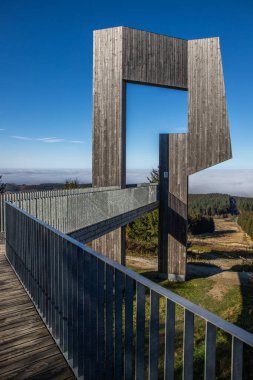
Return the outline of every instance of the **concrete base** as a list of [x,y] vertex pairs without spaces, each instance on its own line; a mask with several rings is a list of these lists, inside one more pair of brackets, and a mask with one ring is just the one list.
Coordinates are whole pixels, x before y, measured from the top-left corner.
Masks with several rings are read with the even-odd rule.
[[177,282],[184,282],[186,280],[186,276],[185,275],[175,274],[158,273],[158,278],[162,280],[167,280]]

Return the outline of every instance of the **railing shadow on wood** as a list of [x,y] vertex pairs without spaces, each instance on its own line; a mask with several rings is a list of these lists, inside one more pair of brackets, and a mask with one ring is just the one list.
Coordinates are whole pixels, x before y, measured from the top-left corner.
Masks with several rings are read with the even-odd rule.
[[[193,380],[194,366],[194,318],[199,317],[206,323],[204,379],[208,380],[217,378],[216,339],[218,331],[224,332],[232,338],[231,356],[231,379],[236,380],[242,379],[243,367],[243,345],[253,346],[253,335],[209,312],[127,268],[95,252],[91,249],[32,216],[12,203],[6,203],[6,254],[9,261],[29,295],[53,337],[79,379],[160,379],[174,379],[175,348],[176,340],[175,328],[176,308],[180,307],[184,308],[183,360],[182,376],[184,380]],[[166,309],[165,320],[161,322],[161,304]]]

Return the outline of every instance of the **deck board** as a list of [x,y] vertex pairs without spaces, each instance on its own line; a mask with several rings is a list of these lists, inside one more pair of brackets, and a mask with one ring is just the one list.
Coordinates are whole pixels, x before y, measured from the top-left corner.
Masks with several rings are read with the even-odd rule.
[[15,379],[19,380],[26,379],[38,379],[43,380],[47,379],[58,380],[68,380],[75,379],[74,375],[36,310],[29,297],[23,288],[8,262],[4,254],[5,246],[0,243],[0,380]]

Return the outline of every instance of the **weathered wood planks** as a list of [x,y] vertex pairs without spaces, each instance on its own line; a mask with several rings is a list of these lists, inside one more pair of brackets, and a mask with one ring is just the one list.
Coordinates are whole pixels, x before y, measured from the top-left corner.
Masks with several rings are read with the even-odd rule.
[[0,379],[6,380],[9,379],[56,379],[61,380],[76,379],[41,319],[27,294],[21,285],[5,257],[4,252],[4,246],[0,244]]
[[[178,88],[186,90],[187,86],[187,41],[166,36],[123,27],[94,31],[93,80],[93,155],[92,182],[94,187],[103,186],[120,186],[124,189],[126,182],[126,81],[132,82]],[[98,251],[124,264],[124,230],[119,229],[98,239],[93,242],[93,248]]]
[[219,38],[207,38],[198,40],[188,41],[188,89],[189,93],[188,104],[188,175],[192,174],[232,158],[230,135],[229,130],[222,65],[221,59]]
[[[167,204],[166,209],[161,207],[160,230],[159,269],[172,278],[184,278],[186,273],[187,202],[188,190],[188,176],[194,173],[229,159],[232,157],[220,49],[219,38],[212,38],[190,41],[124,27],[94,31],[93,101],[93,186],[118,186],[125,187],[126,163],[126,82],[189,90],[188,115],[188,134],[173,134],[168,137],[168,163],[163,165],[168,167],[168,185],[160,184],[166,194],[159,193],[161,200]],[[120,229],[95,241],[93,247],[100,252],[124,264],[124,236]],[[163,215],[167,210],[168,216]]]

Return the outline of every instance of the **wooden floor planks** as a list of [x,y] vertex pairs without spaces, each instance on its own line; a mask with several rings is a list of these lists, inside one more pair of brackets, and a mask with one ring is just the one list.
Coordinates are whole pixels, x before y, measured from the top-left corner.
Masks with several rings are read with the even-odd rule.
[[8,262],[4,254],[5,246],[0,244],[0,380],[17,379],[15,380],[29,379],[44,380],[48,379],[57,380],[66,380],[75,379],[75,377],[37,312],[30,299],[23,288]]

